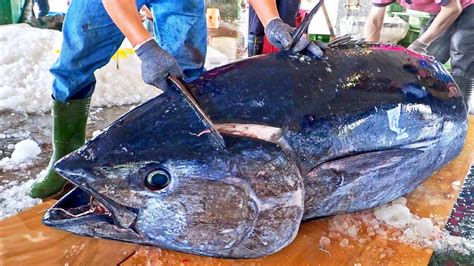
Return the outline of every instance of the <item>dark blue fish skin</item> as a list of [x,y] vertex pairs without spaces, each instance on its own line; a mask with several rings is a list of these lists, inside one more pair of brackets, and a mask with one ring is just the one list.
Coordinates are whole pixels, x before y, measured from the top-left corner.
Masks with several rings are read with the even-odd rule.
[[[204,122],[177,90],[171,90],[142,105],[136,112],[132,111],[117,120],[105,131],[76,152],[69,155],[56,165],[56,170],[79,188],[64,197],[47,212],[43,220],[46,225],[83,235],[93,236],[158,246],[164,248],[217,257],[259,257],[276,252],[289,244],[296,236],[303,214],[303,181],[296,165],[274,144],[260,141],[226,137],[226,148],[221,146],[220,137],[208,130],[210,126]],[[149,173],[157,169],[165,169],[173,176],[170,185],[162,190],[153,191],[147,188],[144,181]],[[91,195],[95,198],[91,203]]]
[[[283,129],[282,148],[295,159],[305,180],[305,219],[370,208],[397,198],[411,191],[436,170],[457,155],[462,147],[466,131],[466,113],[461,94],[454,81],[441,64],[426,56],[421,56],[400,48],[381,45],[368,48],[338,48],[326,52],[327,60],[323,61],[312,60],[303,62],[282,53],[257,58],[252,61],[241,61],[205,75],[191,87],[191,92],[201,104],[214,123],[248,123],[269,125]],[[398,123],[390,128],[389,117],[397,118]],[[253,78],[243,78],[242,73],[256,73]]]
[[[397,198],[411,191],[431,174],[456,156],[463,145],[467,124],[467,114],[459,89],[443,67],[431,59],[394,46],[370,45],[345,42],[331,47],[323,61],[303,55],[289,55],[283,52],[244,60],[212,70],[188,85],[190,92],[215,124],[240,124],[269,126],[282,132],[272,140],[253,139],[245,136],[224,135],[224,147],[220,135],[198,114],[175,87],[124,115],[100,135],[56,164],[57,171],[79,187],[61,199],[44,217],[44,224],[79,234],[145,244],[191,253],[216,257],[239,258],[261,257],[276,252],[291,243],[296,236],[301,220],[370,208]],[[155,169],[165,169],[171,176],[171,183],[163,190],[149,190],[144,181]]]

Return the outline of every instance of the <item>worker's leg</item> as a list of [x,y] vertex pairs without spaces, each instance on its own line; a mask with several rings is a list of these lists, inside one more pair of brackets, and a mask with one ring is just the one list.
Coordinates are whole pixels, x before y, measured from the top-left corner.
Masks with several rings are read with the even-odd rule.
[[49,4],[49,0],[36,0],[36,1],[38,5],[39,12],[38,17],[43,17],[48,15],[50,8]]
[[249,9],[249,21],[248,44],[248,56],[250,57],[256,55],[258,55],[262,53],[264,37],[264,28],[257,15],[255,11],[251,6]]
[[[87,1],[72,1],[65,19],[63,29],[63,41],[60,55],[56,63],[52,66],[51,71],[55,79],[53,83],[53,95],[54,99],[62,102],[66,102],[70,99],[78,99],[90,97],[92,95],[96,82],[93,72],[107,64],[112,56],[119,48],[124,38],[123,34],[119,30],[106,12],[102,4],[102,0],[89,0]],[[143,1],[137,1],[138,6],[143,5]]]
[[452,73],[453,77],[457,82],[463,94],[468,109],[471,101],[473,86],[474,88],[474,9],[474,5],[471,5],[464,10],[453,26],[454,26],[453,34],[451,40],[451,55]]
[[52,66],[51,71],[55,79],[53,83],[53,98],[52,111],[53,121],[52,136],[53,152],[49,165],[43,178],[35,183],[30,190],[30,196],[37,198],[49,198],[61,193],[67,182],[53,170],[54,163],[62,157],[83,145],[85,137],[86,124],[89,108],[90,98],[94,90],[95,82],[94,71],[108,63],[111,57],[119,47],[124,38],[122,34],[112,21],[106,12],[100,0],[88,0],[86,1],[72,1],[65,19],[63,30],[63,42],[60,55],[56,63]]
[[172,54],[176,59],[184,74],[186,82],[199,77],[204,71],[204,63],[206,55],[207,39],[207,32],[205,14],[205,2],[201,0],[153,0],[148,2],[154,15],[154,23],[155,39],[162,48]]
[[300,4],[300,1],[294,0],[277,0],[277,6],[280,17],[285,23],[293,27],[295,27],[296,18],[297,16]]

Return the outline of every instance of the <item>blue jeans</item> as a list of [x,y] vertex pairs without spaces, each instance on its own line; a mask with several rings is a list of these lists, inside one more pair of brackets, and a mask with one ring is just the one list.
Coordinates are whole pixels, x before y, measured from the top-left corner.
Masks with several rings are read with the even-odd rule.
[[[94,72],[108,63],[123,42],[124,36],[108,15],[102,4],[102,0],[89,0],[85,1],[75,0],[71,4],[65,18],[63,29],[63,42],[59,58],[50,70],[54,77],[53,88],[53,99],[64,102],[70,99],[78,99],[90,97],[93,93],[96,81]],[[186,81],[197,78],[204,70],[207,37],[204,0],[135,0],[138,8],[146,4],[152,11],[154,15],[155,38],[159,45],[174,56],[177,60],[184,73]],[[133,88],[130,88],[130,93],[133,93]]]

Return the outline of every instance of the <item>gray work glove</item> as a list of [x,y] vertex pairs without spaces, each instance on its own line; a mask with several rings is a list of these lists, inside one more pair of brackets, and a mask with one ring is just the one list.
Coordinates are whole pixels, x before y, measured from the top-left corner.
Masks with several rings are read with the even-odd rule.
[[427,49],[428,45],[423,43],[418,40],[416,40],[410,45],[409,45],[407,49],[411,50],[415,52],[417,52],[421,54],[427,54]]
[[135,51],[141,61],[142,80],[146,83],[157,87],[164,91],[168,89],[167,81],[166,80],[169,75],[172,75],[179,78],[183,78],[183,73],[180,68],[175,58],[170,54],[164,50],[158,45],[154,39],[150,39],[138,47]]
[[[292,46],[293,40],[291,35],[295,29],[282,21],[280,18],[274,18],[269,22],[265,28],[265,34],[272,45],[282,50],[288,50]],[[319,41],[315,42],[311,42],[306,36],[302,36],[298,42],[293,48],[293,51],[297,53],[302,51],[302,50],[306,49],[314,55],[319,58],[323,57],[323,53],[322,49],[327,49],[327,45]]]

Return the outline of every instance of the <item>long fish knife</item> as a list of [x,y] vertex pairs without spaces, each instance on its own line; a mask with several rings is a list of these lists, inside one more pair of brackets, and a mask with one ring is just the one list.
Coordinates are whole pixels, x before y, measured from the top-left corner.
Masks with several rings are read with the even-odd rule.
[[202,119],[209,129],[212,134],[217,137],[218,140],[221,147],[225,149],[225,144],[224,140],[222,136],[215,127],[211,120],[207,114],[200,106],[199,104],[189,92],[185,85],[182,83],[180,79],[174,76],[170,75],[168,77],[169,82],[171,82],[174,86],[178,88],[184,97],[191,107],[196,113]]
[[325,0],[320,0],[318,4],[311,10],[309,14],[305,16],[305,17],[301,23],[295,30],[292,35],[293,42],[288,50],[292,53],[293,53],[294,46],[298,43],[299,40],[308,29],[311,21],[314,16],[319,10],[323,4]]

